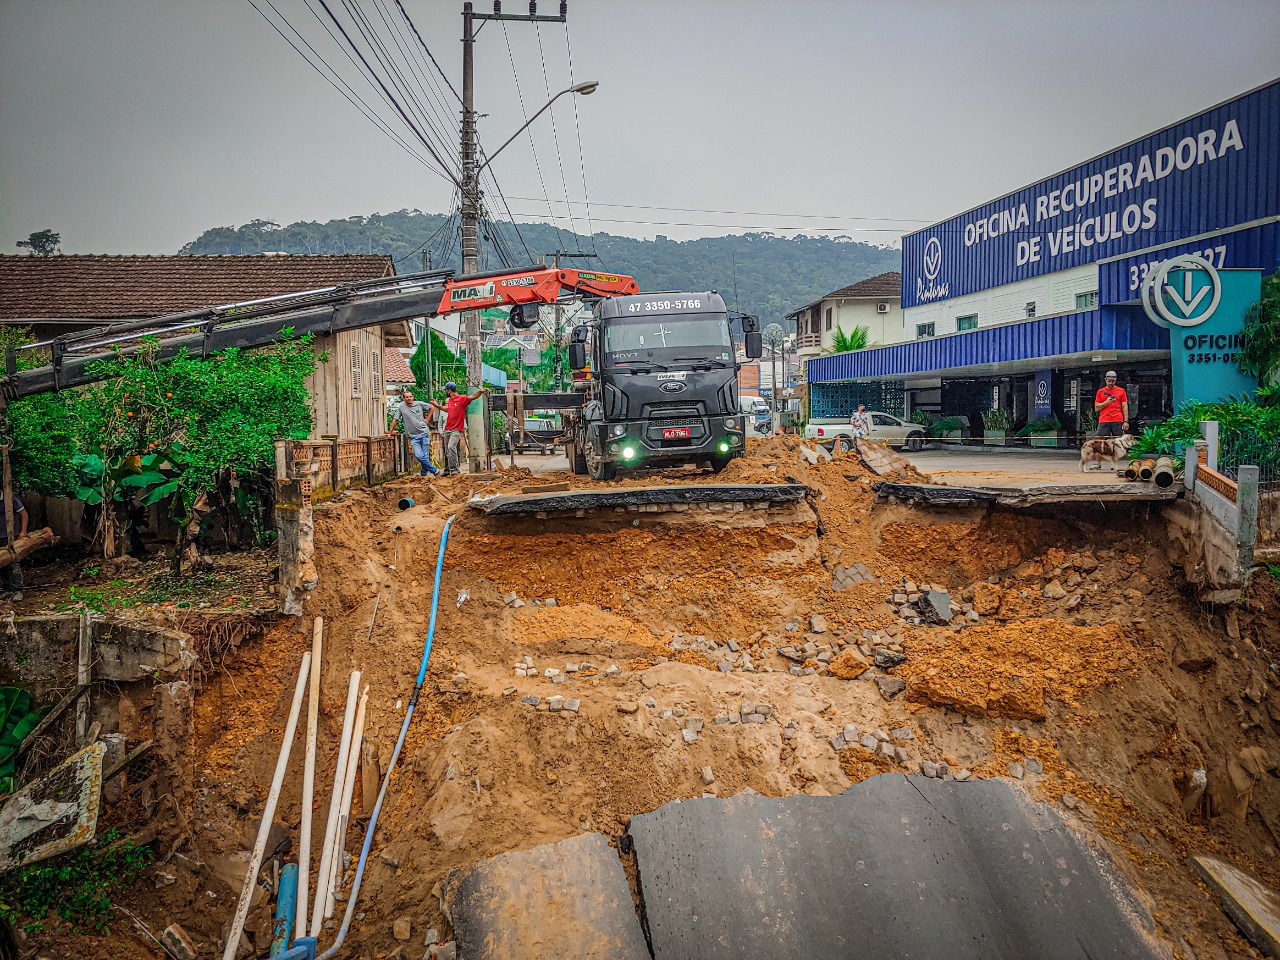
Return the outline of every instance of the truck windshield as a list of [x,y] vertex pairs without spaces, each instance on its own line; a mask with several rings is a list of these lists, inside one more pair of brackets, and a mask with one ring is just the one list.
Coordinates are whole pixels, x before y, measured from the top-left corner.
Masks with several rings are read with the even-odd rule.
[[[684,357],[693,354],[713,359],[732,359],[733,351],[728,325],[723,317],[694,315],[690,316],[660,316],[609,321],[604,327],[605,351],[616,362],[625,362],[629,359],[644,360],[653,356],[653,351],[679,350]],[[670,356],[664,352],[660,357]]]

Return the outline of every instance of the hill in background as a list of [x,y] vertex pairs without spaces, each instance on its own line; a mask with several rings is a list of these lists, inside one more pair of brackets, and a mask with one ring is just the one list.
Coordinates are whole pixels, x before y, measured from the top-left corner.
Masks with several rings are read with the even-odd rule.
[[[763,232],[675,242],[661,235],[649,241],[596,232],[591,239],[544,223],[520,223],[518,238],[510,223],[500,221],[481,225],[481,270],[500,269],[509,264],[519,267],[559,250],[597,251],[600,260],[564,260],[567,265],[635,275],[642,290],[718,290],[731,308],[759,315],[764,323],[780,320],[785,314],[833,290],[883,272],[900,269],[900,251],[850,240],[803,236],[786,238]],[[270,252],[305,254],[385,253],[395,258],[397,273],[411,273],[423,267],[423,254],[429,254],[432,266],[460,269],[458,218],[407,210],[319,223],[299,222],[284,226],[260,219],[239,227],[212,227],[179,251],[183,254],[250,254]]]

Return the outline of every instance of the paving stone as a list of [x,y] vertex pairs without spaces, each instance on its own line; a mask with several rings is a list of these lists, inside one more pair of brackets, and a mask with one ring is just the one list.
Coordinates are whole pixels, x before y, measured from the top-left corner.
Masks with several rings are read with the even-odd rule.
[[1025,771],[1034,774],[1039,774],[1043,773],[1043,765],[1038,759],[1031,757],[1026,757],[1024,763]]
[[910,754],[904,747],[895,747],[894,749],[896,760],[904,765],[910,761]]
[[197,949],[186,932],[177,922],[167,926],[160,936],[161,941],[169,952],[180,960],[193,960],[197,955]]
[[732,672],[735,666],[730,662],[726,660],[722,660],[717,666],[718,671],[724,673]]
[[968,769],[962,768],[954,773],[954,779],[959,782],[964,782],[972,778],[972,773]]
[[612,678],[619,676],[622,670],[616,665],[612,665],[605,669],[605,676]]
[[547,701],[548,709],[552,712],[559,712],[562,710],[564,702],[564,698],[560,696],[551,696]]
[[672,715],[677,718],[681,718],[684,717],[686,711],[681,707],[674,707],[672,710]]
[[1015,761],[1010,763],[1008,766],[1008,774],[1015,779],[1020,780],[1024,779],[1026,772],[1023,765]]
[[566,674],[571,673],[575,673],[579,672],[579,664],[575,663],[569,663],[565,665],[564,671]]
[[692,743],[696,742],[698,738],[698,734],[695,730],[687,729],[682,730],[682,736],[685,743]]
[[704,785],[710,785],[714,783],[715,779],[712,767],[708,765],[703,767],[702,772],[702,778]]
[[883,742],[887,742],[891,739],[888,733],[881,729],[876,727],[872,732],[877,741]]
[[757,713],[765,717],[771,716],[773,712],[773,708],[771,704],[757,704],[753,712]]
[[896,757],[894,750],[895,748],[890,744],[882,741],[879,745],[879,754],[892,760]]
[[439,942],[439,933],[436,927],[430,927],[426,932],[423,945],[425,947],[431,947]]
[[927,622],[938,624],[945,624],[952,618],[951,599],[948,593],[931,589],[922,594],[915,603],[923,619]]
[[825,618],[821,615],[814,615],[810,617],[810,632],[820,634],[827,632],[828,626]]
[[813,667],[806,667],[801,670],[801,675],[807,676],[811,676],[816,674],[817,670]]
[[766,717],[759,713],[752,713],[742,718],[743,722],[746,723],[762,724],[766,722]]
[[626,701],[618,703],[617,708],[618,712],[626,714],[633,714],[637,713],[640,706],[638,702],[632,701]]
[[837,734],[829,739],[829,743],[833,750],[838,752],[844,749],[848,746],[847,742],[842,734]]
[[736,713],[731,713],[728,718],[730,724],[737,724],[741,722],[740,714]]
[[805,676],[805,669],[794,665],[789,668],[788,673],[793,676]]
[[784,740],[792,740],[796,734],[796,728],[788,726],[790,727],[785,728],[782,735]]
[[734,639],[728,639],[727,645],[732,652],[739,652],[740,646],[738,642]]
[[935,778],[939,777],[938,766],[934,761],[928,760],[922,760],[921,765],[921,771],[924,776],[928,778]]
[[576,714],[579,712],[581,703],[579,699],[573,698],[565,701],[563,706],[563,710]]
[[502,693],[504,697],[514,696],[517,691],[517,687],[508,687],[503,689]]
[[950,769],[948,763],[937,763],[937,774],[939,778],[950,776]]
[[877,676],[874,680],[878,688],[880,693],[885,700],[892,700],[902,693],[906,688],[905,682],[895,677]]
[[657,707],[656,701],[651,696],[644,701],[644,705],[648,708],[652,709]]
[[849,724],[844,727],[842,734],[847,743],[852,744],[857,743],[860,738],[860,731],[857,725]]
[[896,740],[909,740],[916,739],[912,730],[908,725],[895,729],[890,732],[892,738]]
[[544,672],[544,677],[552,679],[560,675],[560,671],[555,668],[547,668]]
[[729,715],[717,715],[714,719],[714,724],[721,725],[729,723]]
[[1045,586],[1042,592],[1042,596],[1047,599],[1058,600],[1063,599],[1068,595],[1061,582],[1055,579]]
[[568,681],[568,677],[561,674],[551,678],[551,682],[554,684],[560,684],[564,683]]
[[863,734],[859,741],[862,748],[869,751],[874,752],[878,749],[878,742],[874,736],[870,734]]
[[685,725],[685,729],[692,730],[696,733],[701,732],[704,726],[704,721],[700,718],[691,718],[686,718]]
[[521,703],[527,705],[537,707],[541,701],[541,698],[537,696],[525,696],[521,698]]
[[974,610],[970,610],[965,613],[965,617],[967,621],[975,623],[980,622],[981,618],[978,612]]
[[531,656],[527,655],[523,657],[523,662],[527,669],[534,666],[534,662]]
[[402,917],[396,919],[393,923],[392,934],[395,940],[402,942],[408,941],[411,934],[411,925],[410,920],[406,917]]
[[674,714],[672,710],[668,708],[663,708],[659,713],[659,719],[669,719],[673,718]]

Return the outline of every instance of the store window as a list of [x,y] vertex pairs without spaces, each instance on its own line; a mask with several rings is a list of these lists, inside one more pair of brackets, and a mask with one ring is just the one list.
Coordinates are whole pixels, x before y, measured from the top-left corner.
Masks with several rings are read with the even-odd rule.
[[1031,301],[1026,303],[1025,308],[1025,314],[1026,318],[1034,318],[1036,315],[1036,301]]
[[1097,308],[1099,303],[1099,292],[1095,290],[1089,292],[1076,294],[1075,299],[1075,307],[1077,311],[1093,310]]
[[935,337],[935,322],[917,324],[916,329],[916,339],[923,339]]
[[958,332],[962,332],[976,329],[978,326],[978,314],[962,316],[956,318],[956,328]]

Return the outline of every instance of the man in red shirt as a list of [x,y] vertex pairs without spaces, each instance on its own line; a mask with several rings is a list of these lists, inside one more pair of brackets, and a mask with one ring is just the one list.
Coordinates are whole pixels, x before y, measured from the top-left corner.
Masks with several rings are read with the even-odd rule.
[[454,382],[445,383],[446,401],[444,407],[432,400],[432,406],[446,413],[444,436],[445,465],[444,476],[458,475],[461,441],[466,429],[466,413],[468,405],[489,390],[483,387],[472,395],[460,395]]
[[1126,391],[1116,384],[1117,376],[1115,371],[1108,371],[1105,375],[1106,384],[1096,392],[1094,407],[1098,414],[1097,437],[1118,437],[1129,432],[1129,405]]

